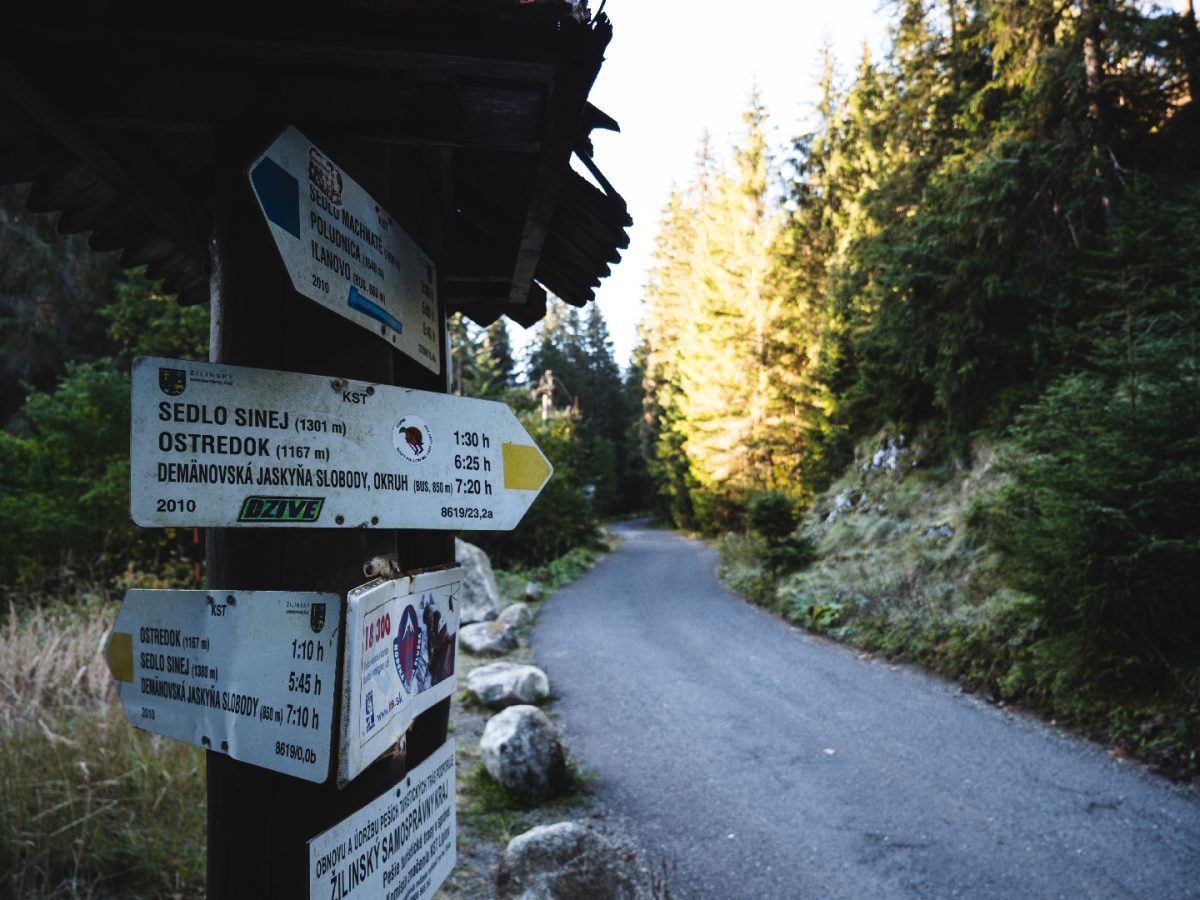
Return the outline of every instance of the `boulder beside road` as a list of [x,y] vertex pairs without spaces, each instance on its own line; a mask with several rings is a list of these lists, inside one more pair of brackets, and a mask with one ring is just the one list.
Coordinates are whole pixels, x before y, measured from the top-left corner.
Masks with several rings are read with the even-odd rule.
[[535,802],[555,796],[566,782],[566,757],[557,729],[540,709],[531,705],[514,705],[495,715],[486,723],[479,747],[482,759],[489,774],[513,796],[524,802]]
[[534,623],[534,615],[531,609],[525,602],[516,602],[503,609],[497,618],[515,628],[520,628]]
[[467,690],[486,706],[493,709],[501,709],[516,705],[536,705],[549,696],[550,688],[548,679],[544,672],[535,666],[505,661],[500,661],[478,667],[467,674],[466,681]]
[[460,612],[460,625],[495,620],[500,613],[500,603],[498,585],[489,559],[483,549],[455,537],[455,557],[464,570],[462,608]]
[[469,652],[474,655],[499,655],[515,649],[518,645],[516,633],[508,624],[498,621],[482,621],[459,627],[459,642]]
[[650,900],[654,897],[652,877],[640,864],[635,848],[623,839],[603,833],[582,823],[571,821],[536,827],[512,839],[505,851],[497,877],[497,897],[501,900]]

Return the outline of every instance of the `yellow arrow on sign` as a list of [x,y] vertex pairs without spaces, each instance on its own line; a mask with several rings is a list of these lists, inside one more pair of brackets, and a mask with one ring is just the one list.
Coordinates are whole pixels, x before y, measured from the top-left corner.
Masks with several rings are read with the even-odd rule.
[[105,649],[105,658],[115,681],[133,683],[133,648],[132,633],[115,633],[111,634]]
[[504,483],[506,489],[530,490],[537,491],[541,489],[551,474],[551,467],[537,446],[506,443],[502,443],[502,460]]

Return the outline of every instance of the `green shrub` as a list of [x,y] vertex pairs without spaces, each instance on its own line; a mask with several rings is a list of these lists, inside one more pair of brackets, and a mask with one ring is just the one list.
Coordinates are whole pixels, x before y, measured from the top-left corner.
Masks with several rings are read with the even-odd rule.
[[769,579],[775,579],[785,574],[806,567],[816,558],[816,543],[809,536],[795,533],[799,519],[795,499],[782,491],[768,491],[753,495],[748,502],[746,513],[746,521],[751,531],[760,536],[766,544],[762,556]]
[[763,537],[771,547],[782,545],[794,532],[798,519],[794,500],[782,491],[768,491],[752,495],[747,506],[746,521],[749,528]]
[[1044,653],[1075,678],[1111,687],[1184,688],[1195,692],[1200,664],[1200,598],[1194,574],[1200,569],[1200,387],[1195,324],[1171,316],[1130,322],[1130,342],[1119,356],[1099,357],[1097,369],[1060,378],[1019,420],[1015,430],[1016,449],[1003,464],[1010,481],[975,505],[970,521],[976,532],[1002,551],[1015,585],[1037,599],[1031,613],[1037,619]]

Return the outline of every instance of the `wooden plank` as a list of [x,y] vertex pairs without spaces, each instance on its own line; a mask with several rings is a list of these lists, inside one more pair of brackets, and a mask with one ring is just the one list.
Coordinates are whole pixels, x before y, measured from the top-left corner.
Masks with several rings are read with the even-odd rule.
[[503,312],[511,319],[526,328],[533,326],[545,316],[547,298],[545,290],[539,285],[534,282],[529,289],[526,301],[523,305],[517,306],[508,305]]
[[93,187],[97,179],[92,169],[84,163],[72,161],[54,167],[40,174],[34,183],[27,198],[26,205],[31,213],[46,213],[59,211],[68,205],[72,198],[85,192]]
[[191,271],[168,275],[163,281],[162,288],[166,293],[179,295],[178,302],[182,305],[192,305],[196,303],[206,303],[209,299],[209,287],[207,277],[202,271],[194,267]]
[[566,238],[557,228],[549,237],[546,246],[545,260],[552,263],[584,284],[593,284],[598,286],[600,279],[611,273],[604,261]]
[[544,84],[550,83],[554,77],[554,65],[548,62],[456,53],[448,48],[446,52],[417,51],[408,49],[362,46],[301,40],[285,43],[258,39],[205,35],[160,34],[148,35],[130,32],[110,32],[98,37],[103,43],[126,47],[129,40],[150,41],[159,55],[172,47],[217,50],[250,59],[299,63],[307,66],[333,64],[351,67],[454,77],[471,77]]
[[584,103],[600,66],[605,48],[611,36],[611,25],[602,16],[592,28],[585,28],[578,34],[575,47],[564,50],[551,100],[547,131],[539,161],[533,194],[528,205],[509,298],[510,305],[520,306],[525,300],[536,272],[564,178],[569,171],[569,159],[577,136]]
[[150,235],[143,240],[127,244],[120,257],[120,266],[130,268],[150,264],[171,254],[174,249],[174,244],[167,238],[157,235]]
[[175,251],[152,261],[147,266],[147,275],[154,280],[163,281],[172,277],[183,277],[197,269],[195,262],[185,254],[179,251]]
[[42,142],[35,137],[26,137],[0,150],[0,184],[13,184],[31,182],[55,161],[55,154],[47,152]]
[[622,231],[634,224],[624,200],[618,195],[606,196],[576,172],[572,171],[564,188],[563,202],[570,208],[579,210],[581,214],[588,216],[597,226],[610,228],[616,231]]
[[80,199],[73,205],[63,210],[58,220],[58,231],[63,234],[73,234],[96,229],[128,208],[127,204],[108,184],[97,181],[97,194]]
[[[291,73],[315,66],[335,66],[453,78],[476,78],[549,85],[554,79],[555,64],[541,48],[554,42],[557,34],[549,26],[532,38],[527,26],[506,27],[498,22],[481,23],[477,38],[464,37],[471,31],[460,18],[451,32],[443,29],[439,35],[403,27],[406,23],[395,18],[387,22],[345,22],[352,8],[331,13],[349,34],[369,36],[361,44],[329,36],[329,21],[316,21],[306,34],[292,34],[282,41],[275,25],[253,20],[253,6],[236,22],[237,36],[209,33],[196,28],[164,30],[153,22],[134,28],[87,22],[80,26],[69,22],[30,26],[26,31],[42,46],[61,49],[64,55],[88,52],[98,57],[113,53],[157,66],[166,58],[211,59],[220,55],[247,60],[297,64],[284,67]],[[268,27],[277,32],[269,37],[246,36],[260,29],[265,35]],[[296,17],[308,12],[299,7]],[[405,41],[411,46],[396,46]]]
[[541,149],[543,94],[504,86],[450,86],[431,94],[429,86],[394,87],[367,84],[347,79],[297,78],[282,86],[279,76],[264,77],[261,73],[214,73],[183,114],[176,99],[145,94],[84,96],[75,103],[78,121],[91,129],[165,133],[209,138],[233,115],[255,115],[255,110],[270,109],[273,119],[301,123],[310,131],[335,133],[344,139],[380,144],[458,148],[494,152],[533,154]]
[[500,318],[499,309],[494,302],[486,305],[462,308],[456,308],[454,311],[460,312],[480,327],[486,328]]
[[577,217],[569,215],[560,215],[555,218],[551,234],[547,242],[547,247],[555,243],[565,245],[574,252],[586,258],[593,270],[597,271],[607,263],[620,261],[620,254],[609,235],[592,230]]
[[96,252],[108,252],[122,250],[127,247],[148,240],[154,236],[154,231],[146,223],[139,211],[131,207],[125,207],[118,217],[104,221],[104,225],[93,231],[88,241],[89,247]]
[[207,252],[206,247],[198,241],[188,213],[168,206],[142,187],[149,175],[146,171],[139,172],[139,180],[134,178],[118,159],[38,90],[4,59],[0,57],[0,85],[13,101],[40,123],[75,156],[88,165],[117,191],[127,196],[132,206],[138,209],[154,227],[169,237],[188,253],[199,259],[205,259]]
[[[177,289],[178,296],[176,301],[181,305],[186,306],[201,305],[209,302],[210,298],[209,286],[206,281],[201,284],[190,283]],[[165,290],[171,291],[176,289],[163,286]]]

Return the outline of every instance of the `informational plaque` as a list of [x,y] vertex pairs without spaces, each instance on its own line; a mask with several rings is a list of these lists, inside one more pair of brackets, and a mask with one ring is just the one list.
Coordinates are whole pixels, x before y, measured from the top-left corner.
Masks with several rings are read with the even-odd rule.
[[324,900],[331,897],[346,900],[429,900],[448,876],[456,863],[455,745],[452,739],[407,775],[404,780],[346,819],[309,841],[309,900]]
[[408,729],[417,715],[452,695],[456,687],[456,643],[461,607],[463,568],[458,566],[391,580],[377,580],[350,592],[347,603],[347,633],[342,730],[338,766],[338,783],[348,782],[391,748]]

